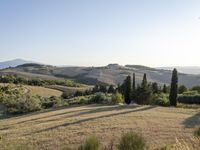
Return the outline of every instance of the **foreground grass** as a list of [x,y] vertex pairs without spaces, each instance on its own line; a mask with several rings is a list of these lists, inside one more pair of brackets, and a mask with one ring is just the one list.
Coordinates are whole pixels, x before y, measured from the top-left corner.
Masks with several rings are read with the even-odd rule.
[[22,116],[4,119],[0,120],[0,149],[6,149],[6,147],[14,145],[30,145],[36,148],[34,149],[55,150],[59,150],[67,146],[70,146],[74,149],[78,147],[85,138],[94,133],[100,140],[102,145],[107,146],[113,139],[116,146],[119,142],[118,140],[122,134],[131,131],[141,134],[145,139],[149,148],[152,149],[158,148],[167,145],[174,145],[179,149],[198,149],[200,143],[193,133],[196,126],[200,125],[200,116],[199,109],[168,108],[166,107],[140,106],[116,106],[88,105],[84,106],[69,106],[64,108],[60,108],[56,110],[48,110],[44,112],[38,112]]

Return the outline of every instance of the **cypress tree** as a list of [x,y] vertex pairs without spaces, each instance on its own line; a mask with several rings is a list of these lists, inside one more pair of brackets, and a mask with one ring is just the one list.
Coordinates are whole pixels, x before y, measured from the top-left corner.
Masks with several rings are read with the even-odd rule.
[[178,86],[178,73],[176,69],[174,69],[172,73],[171,85],[170,92],[169,101],[170,99],[170,105],[172,106],[176,106],[177,104],[177,100]]
[[146,74],[144,74],[143,79],[141,85],[137,87],[137,92],[136,90],[137,94],[136,95],[137,99],[137,103],[140,104],[148,104],[151,98],[152,94],[152,92],[150,86],[148,84]]
[[148,82],[147,81],[146,72],[143,77],[142,83],[141,86],[143,87],[147,87]]
[[155,82],[153,83],[152,84],[152,90],[153,94],[155,94],[159,93],[159,88],[157,83]]
[[126,104],[130,104],[131,102],[131,78],[132,77],[128,76],[125,81],[125,93],[124,91],[125,98],[125,102]]
[[132,98],[134,101],[136,97],[136,93],[135,82],[136,84],[135,79],[135,73],[133,73],[133,77],[132,86]]
[[163,91],[162,89],[163,93],[167,93],[167,87],[165,83],[163,86]]

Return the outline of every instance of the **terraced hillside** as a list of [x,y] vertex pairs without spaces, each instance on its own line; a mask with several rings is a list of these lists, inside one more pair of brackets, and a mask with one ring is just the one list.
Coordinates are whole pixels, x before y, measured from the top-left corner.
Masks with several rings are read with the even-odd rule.
[[143,106],[113,106],[91,105],[84,106],[73,106],[49,110],[11,118],[5,118],[0,120],[0,148],[4,149],[12,147],[17,147],[20,145],[31,148],[47,150],[59,150],[67,146],[71,146],[74,150],[88,135],[95,134],[100,138],[101,142],[104,146],[108,145],[111,140],[114,139],[114,145],[116,145],[121,134],[125,132],[132,131],[142,134],[146,140],[149,147],[151,149],[162,147],[166,145],[172,145],[175,150],[197,150],[200,146],[200,141],[193,136],[194,129],[200,124],[200,114],[198,109],[188,109],[163,107]]

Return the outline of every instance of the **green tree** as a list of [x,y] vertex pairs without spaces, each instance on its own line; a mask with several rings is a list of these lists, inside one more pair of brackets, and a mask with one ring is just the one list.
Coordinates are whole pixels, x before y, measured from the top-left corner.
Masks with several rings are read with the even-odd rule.
[[114,93],[115,91],[114,86],[112,85],[110,85],[108,89],[108,93]]
[[132,86],[132,99],[135,100],[136,96],[136,92],[135,83],[136,85],[135,77],[135,73],[133,73],[133,77]]
[[155,82],[153,83],[152,84],[152,92],[155,94],[159,93],[159,88],[157,83]]
[[200,93],[200,86],[196,86],[192,87],[193,92],[194,91],[198,91],[196,92]]
[[138,104],[148,104],[148,103],[151,99],[152,95],[152,91],[150,85],[148,85],[148,83],[147,79],[146,74],[144,74],[143,79],[141,85],[138,86],[136,92],[136,99]]
[[146,72],[143,77],[142,83],[141,86],[143,87],[147,87],[148,84],[147,79]]
[[178,86],[178,73],[176,69],[174,69],[172,73],[171,85],[169,98],[170,102],[171,107],[172,106],[176,106],[177,104],[177,100]]
[[127,79],[126,77],[124,84],[125,82],[124,86],[125,84],[124,89],[125,87],[124,91],[125,90],[124,92],[125,102],[126,104],[130,104],[131,102],[131,76],[127,76]]
[[105,93],[107,92],[107,87],[104,85],[100,85],[99,91]]
[[179,85],[178,92],[180,94],[181,94],[187,91],[187,87],[183,85],[181,85],[180,87]]
[[163,85],[163,90],[162,91],[163,93],[167,93],[168,92],[166,84]]

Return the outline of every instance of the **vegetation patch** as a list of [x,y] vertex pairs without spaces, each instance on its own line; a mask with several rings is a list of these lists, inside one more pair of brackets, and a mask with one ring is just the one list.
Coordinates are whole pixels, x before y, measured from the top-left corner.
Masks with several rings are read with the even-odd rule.
[[195,130],[194,134],[195,136],[200,137],[200,127],[199,127]]
[[94,135],[91,136],[85,140],[85,142],[81,145],[79,146],[78,150],[99,150],[100,148],[100,142],[98,138]]
[[129,132],[124,134],[123,134],[121,138],[118,146],[118,150],[144,150],[146,145],[145,142],[144,138],[141,136],[133,132]]

